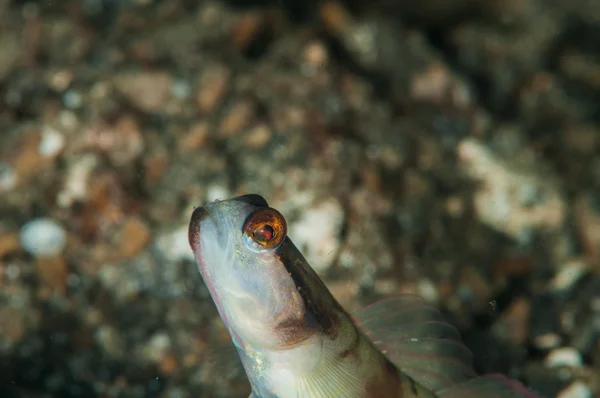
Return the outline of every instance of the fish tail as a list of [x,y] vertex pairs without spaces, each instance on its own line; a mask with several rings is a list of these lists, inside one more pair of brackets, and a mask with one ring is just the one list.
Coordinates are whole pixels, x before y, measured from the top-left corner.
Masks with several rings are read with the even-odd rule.
[[529,390],[516,380],[510,379],[500,374],[489,375],[477,377],[450,387],[444,388],[435,394],[440,398],[477,398],[481,397],[494,398],[542,398]]

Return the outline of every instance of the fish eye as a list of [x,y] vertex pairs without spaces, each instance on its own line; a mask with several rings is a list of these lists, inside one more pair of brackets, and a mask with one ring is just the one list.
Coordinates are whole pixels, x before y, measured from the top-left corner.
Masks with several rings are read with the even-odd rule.
[[272,240],[275,236],[275,231],[272,226],[266,224],[261,226],[260,226],[253,231],[253,236],[255,240],[261,243],[267,243]]
[[283,241],[286,236],[287,231],[287,227],[285,219],[277,210],[270,208],[262,208],[256,210],[249,215],[244,223],[243,230],[244,235],[261,248],[273,248],[279,245]]

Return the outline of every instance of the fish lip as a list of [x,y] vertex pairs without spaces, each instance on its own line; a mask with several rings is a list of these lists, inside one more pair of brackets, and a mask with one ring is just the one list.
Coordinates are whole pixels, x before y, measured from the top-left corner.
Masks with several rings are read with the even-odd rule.
[[211,216],[207,208],[203,206],[194,209],[190,218],[188,230],[188,240],[191,250],[195,251],[199,248],[200,240],[200,225],[203,220]]
[[216,213],[210,211],[210,209],[214,203],[219,203],[215,201],[200,207],[195,208],[191,215],[188,230],[188,241],[191,248],[196,253],[200,248],[200,240],[202,224],[208,221],[213,225],[217,232],[217,236],[216,239],[218,243],[224,241],[224,231],[216,220],[216,216],[218,219],[218,208]]

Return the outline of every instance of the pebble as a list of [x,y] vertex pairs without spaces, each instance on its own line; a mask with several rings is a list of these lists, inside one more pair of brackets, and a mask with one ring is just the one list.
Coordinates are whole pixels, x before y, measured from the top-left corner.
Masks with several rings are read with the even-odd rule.
[[545,359],[546,366],[550,367],[559,367],[563,366],[578,367],[582,365],[582,358],[580,353],[576,350],[572,348],[568,347],[563,347],[552,350]]
[[176,262],[184,260],[194,261],[194,257],[193,253],[190,249],[188,241],[188,223],[180,227],[156,238],[156,244],[161,252],[165,259],[171,262]]
[[477,215],[481,222],[511,237],[521,243],[527,243],[531,238],[533,232],[537,230],[555,231],[562,226],[566,216],[566,205],[560,191],[546,179],[533,173],[527,173],[514,167],[501,159],[482,143],[474,139],[465,139],[458,147],[458,158],[464,169],[472,179],[480,182],[474,196],[474,205]]
[[507,339],[516,346],[521,346],[525,344],[529,335],[529,325],[531,306],[529,300],[522,298],[518,298],[501,314],[494,326],[494,332],[498,333],[500,336]]
[[581,381],[575,381],[557,395],[557,398],[592,398],[592,393],[590,389],[586,384]]
[[247,101],[240,101],[231,107],[226,116],[223,117],[219,127],[219,135],[223,138],[230,138],[236,135],[241,130],[248,125],[255,111],[253,104]]
[[12,190],[16,187],[17,183],[17,174],[14,168],[9,165],[4,163],[0,163],[0,192],[7,192]]
[[120,331],[109,325],[101,325],[95,330],[94,337],[96,341],[104,351],[111,356],[117,358],[121,358],[126,351],[126,346],[121,337],[119,332]]
[[418,282],[417,287],[417,291],[419,296],[423,297],[427,302],[432,303],[439,303],[439,292],[436,285],[429,279],[423,279]]
[[171,341],[168,335],[164,333],[159,332],[152,336],[147,342],[144,347],[144,353],[147,358],[151,361],[156,363],[162,360],[171,346]]
[[582,261],[570,261],[559,270],[552,280],[551,285],[554,290],[559,291],[567,291],[571,289],[580,278],[584,276],[588,269],[588,264]]
[[209,140],[210,134],[210,127],[208,123],[203,121],[201,121],[194,124],[184,136],[178,141],[179,151],[183,153],[193,152],[205,147]]
[[345,215],[341,205],[336,199],[332,198],[310,207],[299,219],[291,223],[289,227],[289,235],[293,237],[296,244],[303,253],[311,266],[318,272],[324,271],[331,266],[336,257],[336,253],[340,246],[340,234]]
[[41,138],[38,148],[39,153],[44,157],[52,158],[58,155],[62,150],[65,146],[66,140],[63,134],[56,129],[50,126],[45,126],[42,131]]
[[85,199],[88,192],[88,186],[92,173],[99,163],[98,157],[94,154],[86,154],[77,158],[74,163],[70,167],[64,180],[64,186],[57,196],[57,205],[64,208],[72,206],[71,205],[79,200]]
[[132,217],[127,219],[122,227],[120,234],[120,243],[118,251],[119,255],[123,257],[133,257],[142,251],[150,241],[151,235],[150,227],[142,220],[136,217]]
[[541,350],[546,350],[556,348],[561,342],[561,336],[556,333],[548,332],[550,333],[541,334],[535,337],[533,341],[534,346]]
[[229,190],[224,186],[216,184],[212,184],[207,187],[206,199],[208,202],[212,202],[216,200],[224,200],[230,197]]
[[20,247],[19,242],[19,237],[17,233],[13,232],[4,232],[0,231],[0,259],[6,255],[16,251]]
[[63,227],[57,221],[47,218],[39,218],[28,222],[21,228],[20,235],[20,243],[24,250],[35,257],[43,257],[52,256],[60,253],[64,248],[66,244],[66,233]]
[[198,85],[199,85],[196,95],[196,101],[199,111],[203,113],[210,113],[215,111],[220,104],[226,94],[229,87],[230,75],[230,71],[222,65],[214,65],[207,68],[200,77]]
[[158,113],[163,111],[167,104],[171,95],[172,79],[170,73],[158,71],[148,72],[139,71],[134,73],[128,72],[117,75],[113,81],[117,90],[128,99],[133,106],[144,112],[151,113]]
[[50,287],[56,293],[63,295],[66,293],[68,273],[69,274],[68,266],[64,258],[60,256],[47,256],[43,257],[39,257],[36,263],[36,269],[38,274],[45,283],[47,287]]
[[448,68],[443,65],[438,63],[434,63],[425,70],[415,76],[411,83],[410,93],[412,98],[421,101],[428,101],[434,103],[441,103],[445,98],[449,91],[452,76]]

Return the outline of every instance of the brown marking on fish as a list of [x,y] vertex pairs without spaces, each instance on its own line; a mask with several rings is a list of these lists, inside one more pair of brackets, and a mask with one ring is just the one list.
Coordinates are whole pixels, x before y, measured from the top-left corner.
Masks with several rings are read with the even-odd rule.
[[316,331],[305,327],[305,323],[303,318],[291,316],[276,324],[274,328],[280,339],[280,343],[282,347],[291,346],[295,345],[311,337]]
[[205,218],[208,213],[204,207],[195,208],[191,216],[189,225],[188,230],[188,241],[191,248],[194,253],[197,249],[200,241],[199,233],[200,235],[200,222]]
[[368,380],[365,386],[365,393],[364,398],[404,398],[404,392],[402,386],[402,380],[398,370],[389,360],[385,359],[383,364],[382,371],[375,376]]
[[342,360],[350,358],[357,358],[360,363],[361,357],[357,354],[360,347],[361,335],[354,330],[353,329],[354,334],[354,338],[350,343],[348,347],[339,353],[339,356]]
[[283,242],[276,250],[276,255],[282,265],[289,273],[292,278],[303,301],[306,309],[304,316],[304,327],[316,331],[322,332],[330,338],[335,339],[339,331],[340,316],[346,312],[331,294],[314,270],[310,267],[305,259],[289,238],[286,238]]

